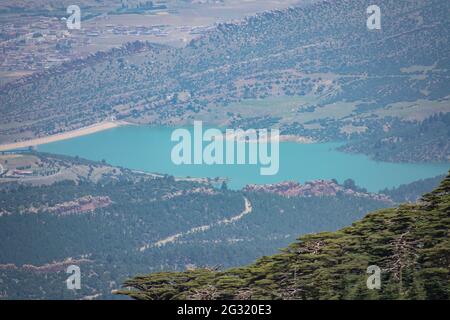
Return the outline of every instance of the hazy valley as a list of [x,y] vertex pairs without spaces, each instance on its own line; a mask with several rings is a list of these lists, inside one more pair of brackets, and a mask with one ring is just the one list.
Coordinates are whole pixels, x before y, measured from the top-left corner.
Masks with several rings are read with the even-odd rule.
[[[367,29],[369,0],[301,1],[128,1],[80,1],[82,27],[78,30],[66,30],[67,1],[5,1],[1,5],[0,66],[0,299],[303,299],[448,299],[449,249],[450,89],[450,2],[443,0],[380,0],[381,30]],[[175,165],[171,156],[173,131],[181,127],[191,131],[194,120],[220,132],[226,129],[280,130],[280,174],[265,178],[251,165]],[[383,290],[366,289],[366,269],[373,264],[383,269]],[[67,290],[68,266],[77,265],[82,271],[81,290]],[[250,153],[250,141],[244,142]]]

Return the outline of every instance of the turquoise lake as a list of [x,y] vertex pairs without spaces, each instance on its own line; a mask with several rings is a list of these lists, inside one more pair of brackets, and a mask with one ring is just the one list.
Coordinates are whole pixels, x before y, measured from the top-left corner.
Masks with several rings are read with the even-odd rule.
[[93,134],[39,146],[38,151],[74,156],[99,161],[104,159],[110,164],[117,166],[154,173],[168,174],[180,177],[226,177],[230,179],[228,185],[232,188],[237,189],[249,184],[273,183],[288,180],[302,182],[317,179],[330,179],[334,178],[341,182],[351,177],[357,184],[373,192],[411,182],[416,180],[435,176],[446,173],[450,168],[449,163],[437,164],[405,164],[378,162],[374,161],[363,155],[346,154],[335,150],[341,143],[300,144],[291,142],[280,143],[279,172],[273,176],[261,176],[259,165],[183,165],[177,166],[171,162],[171,149],[178,143],[170,141],[173,128],[159,127],[133,126],[124,126]]

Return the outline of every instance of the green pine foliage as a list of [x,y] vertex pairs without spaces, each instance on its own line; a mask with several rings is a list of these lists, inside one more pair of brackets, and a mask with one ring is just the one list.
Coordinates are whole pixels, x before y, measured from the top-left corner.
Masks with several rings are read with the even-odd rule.
[[[364,219],[338,231],[304,235],[279,254],[261,258],[251,265],[222,271],[206,268],[190,270],[183,272],[165,272],[136,277],[125,282],[124,289],[117,293],[137,299],[450,299],[449,267],[450,263],[450,175],[445,178],[437,189],[425,195],[418,203],[401,205],[397,208],[383,209],[367,215]],[[381,289],[368,289],[366,283],[368,278],[367,267],[374,264],[381,268]]]

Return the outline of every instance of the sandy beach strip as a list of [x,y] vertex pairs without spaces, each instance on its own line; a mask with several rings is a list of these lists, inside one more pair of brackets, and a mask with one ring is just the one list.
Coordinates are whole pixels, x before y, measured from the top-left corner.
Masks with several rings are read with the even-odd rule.
[[126,124],[125,122],[117,121],[106,121],[108,122],[103,122],[92,125],[82,128],[71,131],[61,133],[45,137],[42,137],[29,140],[6,144],[0,145],[0,152],[5,151],[22,148],[27,148],[31,146],[35,146],[68,139],[91,134],[121,126]]

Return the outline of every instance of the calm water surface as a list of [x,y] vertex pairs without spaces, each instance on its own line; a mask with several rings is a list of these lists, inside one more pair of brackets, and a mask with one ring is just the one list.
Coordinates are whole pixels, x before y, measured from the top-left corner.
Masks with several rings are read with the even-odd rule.
[[392,187],[445,173],[450,169],[450,164],[402,164],[379,162],[374,161],[365,156],[342,153],[335,150],[339,143],[301,144],[286,142],[280,144],[280,165],[278,174],[273,176],[260,176],[260,165],[174,165],[171,160],[171,150],[176,143],[171,141],[172,128],[162,127],[125,126],[89,135],[39,146],[38,151],[75,156],[98,161],[103,159],[112,165],[150,172],[171,174],[175,176],[206,177],[228,177],[230,188],[240,188],[248,184],[272,183],[287,180],[303,182],[316,179],[330,179],[334,178],[341,182],[348,178],[352,178],[358,185],[375,192],[387,187]]

